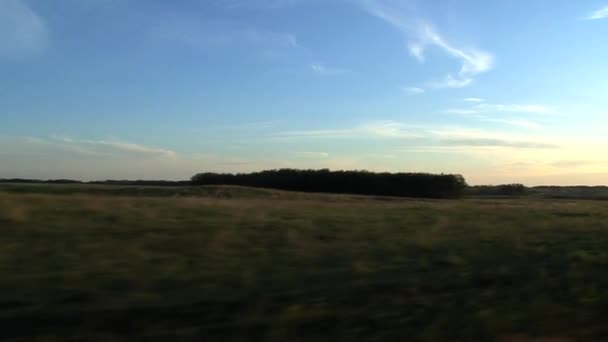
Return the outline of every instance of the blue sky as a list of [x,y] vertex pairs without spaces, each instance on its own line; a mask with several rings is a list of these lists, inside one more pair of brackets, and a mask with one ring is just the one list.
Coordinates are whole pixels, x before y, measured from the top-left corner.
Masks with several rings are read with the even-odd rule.
[[200,171],[236,172],[287,167],[462,173],[471,184],[517,182],[528,184],[607,184],[608,160],[603,152],[608,146],[608,1],[588,0],[489,1],[475,0],[202,0],[0,0],[0,177],[100,179],[185,179]]

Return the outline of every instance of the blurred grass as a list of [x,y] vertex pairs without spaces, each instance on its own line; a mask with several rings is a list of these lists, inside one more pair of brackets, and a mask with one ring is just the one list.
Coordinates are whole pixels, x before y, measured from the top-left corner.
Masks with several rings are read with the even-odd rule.
[[0,338],[4,340],[139,340],[291,340],[304,340],[531,341],[535,338],[556,341],[608,339],[605,316],[608,312],[608,203],[596,201],[500,200],[423,201],[309,194],[231,187],[200,187],[197,194],[169,194],[169,190],[120,188],[117,192],[73,191],[74,186],[45,186],[50,194],[0,191]]

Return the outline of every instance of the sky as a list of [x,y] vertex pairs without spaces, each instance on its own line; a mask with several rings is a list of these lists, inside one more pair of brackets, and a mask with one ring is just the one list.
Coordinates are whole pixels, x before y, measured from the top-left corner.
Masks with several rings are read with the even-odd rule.
[[0,178],[141,179],[186,179],[198,172],[246,172],[279,168],[319,168],[401,172],[459,173],[471,184],[586,185],[608,184],[608,28],[608,0],[521,0],[503,1],[465,0],[0,0]]

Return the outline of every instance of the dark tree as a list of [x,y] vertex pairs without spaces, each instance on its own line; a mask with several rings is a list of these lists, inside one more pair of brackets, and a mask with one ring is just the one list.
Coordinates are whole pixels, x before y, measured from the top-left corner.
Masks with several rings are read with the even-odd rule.
[[376,173],[365,171],[331,171],[327,169],[317,170],[278,169],[242,174],[199,173],[191,178],[192,184],[197,185],[234,185],[272,188],[286,190],[309,192],[342,193],[387,196],[438,198],[458,198],[462,195],[467,185],[464,178],[460,175],[441,175],[422,173]]

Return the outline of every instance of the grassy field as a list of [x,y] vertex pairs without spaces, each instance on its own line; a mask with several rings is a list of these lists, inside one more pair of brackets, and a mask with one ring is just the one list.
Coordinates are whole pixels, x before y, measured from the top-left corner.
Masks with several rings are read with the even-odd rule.
[[101,187],[97,190],[75,186],[38,185],[38,189],[3,184],[0,188],[0,340],[64,341],[72,338],[93,341],[129,340],[288,341],[310,340],[393,341],[565,341],[608,340],[608,202],[529,199],[434,201],[307,194],[229,187],[187,188],[190,189]]

